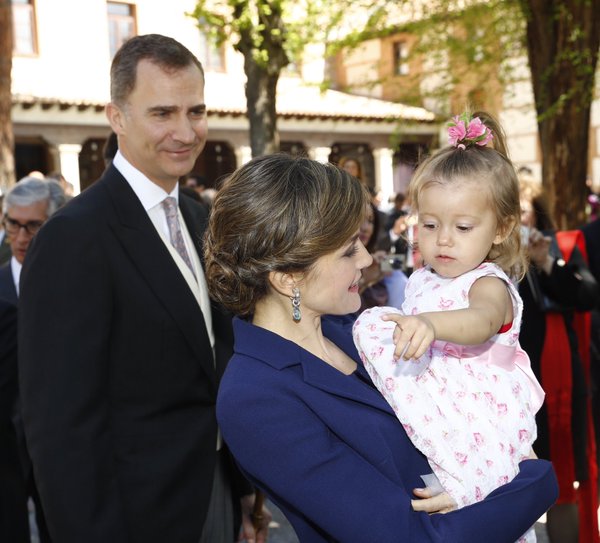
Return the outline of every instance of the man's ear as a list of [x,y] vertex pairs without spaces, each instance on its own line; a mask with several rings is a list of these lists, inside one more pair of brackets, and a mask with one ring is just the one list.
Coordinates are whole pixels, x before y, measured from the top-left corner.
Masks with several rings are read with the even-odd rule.
[[117,135],[121,135],[124,130],[124,115],[121,109],[111,101],[106,106],[105,112],[110,125],[112,129]]
[[498,227],[496,236],[493,241],[493,244],[496,245],[500,244],[510,236],[514,229],[518,225],[516,219],[512,218],[506,221],[503,225],[499,225]]
[[279,293],[289,297],[293,296],[292,290],[297,285],[297,281],[293,274],[288,273],[286,272],[274,271],[269,273],[269,282],[272,288]]

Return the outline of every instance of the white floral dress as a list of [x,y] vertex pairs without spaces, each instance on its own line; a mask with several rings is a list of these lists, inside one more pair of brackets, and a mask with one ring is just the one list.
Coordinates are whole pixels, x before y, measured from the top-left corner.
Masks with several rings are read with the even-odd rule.
[[[428,267],[418,269],[410,276],[402,309],[387,307],[376,307],[364,311],[354,323],[354,339],[362,360],[374,383],[392,407],[415,446],[425,454],[434,473],[443,487],[461,507],[481,500],[494,489],[511,480],[518,472],[518,463],[528,457],[536,435],[535,414],[543,402],[543,392],[531,370],[528,356],[520,347],[518,339],[522,313],[522,302],[512,282],[498,266],[492,263],[483,263],[479,267],[456,278],[443,278]],[[512,297],[514,319],[509,330],[494,336],[485,345],[463,346],[435,340],[425,355],[417,360],[393,360],[394,344],[392,338],[395,323],[381,320],[383,314],[394,312],[412,315],[428,311],[453,310],[468,307],[468,293],[474,282],[484,276],[496,276],[505,281]],[[535,542],[535,535],[532,528],[519,541]]]

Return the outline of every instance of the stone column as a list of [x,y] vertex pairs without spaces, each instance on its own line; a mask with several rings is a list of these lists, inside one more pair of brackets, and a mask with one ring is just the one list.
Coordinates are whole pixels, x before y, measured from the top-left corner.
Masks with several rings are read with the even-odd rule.
[[251,146],[239,146],[234,149],[238,168],[243,165],[250,161],[252,157],[251,150]]
[[386,207],[390,197],[394,193],[393,174],[393,150],[389,148],[378,148],[373,151],[375,166],[375,188],[377,192],[381,194],[381,201]]
[[59,144],[57,147],[59,155],[59,167],[60,171],[67,181],[73,185],[73,194],[75,195],[79,194],[81,189],[80,185],[79,164],[79,155],[83,146],[79,144]]
[[308,152],[310,157],[312,159],[322,163],[326,163],[329,162],[329,157],[331,153],[331,147],[313,147],[315,148],[310,148]]

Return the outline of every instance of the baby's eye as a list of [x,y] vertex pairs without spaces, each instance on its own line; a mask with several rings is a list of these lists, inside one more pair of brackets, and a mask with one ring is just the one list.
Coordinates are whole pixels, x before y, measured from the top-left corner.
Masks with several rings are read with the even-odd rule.
[[466,225],[458,225],[457,228],[460,232],[468,232],[472,230],[473,228],[472,226]]
[[422,228],[433,230],[436,226],[435,223],[426,222],[422,224]]

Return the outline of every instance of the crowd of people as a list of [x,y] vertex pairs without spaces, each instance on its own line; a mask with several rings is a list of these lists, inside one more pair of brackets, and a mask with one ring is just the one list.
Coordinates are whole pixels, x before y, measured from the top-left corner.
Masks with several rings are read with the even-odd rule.
[[265,495],[285,514],[301,542],[465,542],[510,543],[535,541],[534,523],[546,512],[550,543],[598,543],[597,396],[591,394],[599,366],[600,218],[569,233],[557,230],[539,183],[517,172],[509,157],[501,125],[487,112],[455,116],[448,126],[448,144],[419,163],[406,194],[397,194],[388,213],[379,209],[358,157],[342,157],[336,166],[282,153],[256,158],[234,171],[215,192],[191,171],[207,140],[203,66],[189,50],[173,39],[152,33],[125,41],[111,63],[111,99],[105,110],[113,133],[104,150],[106,168],[101,178],[77,197],[61,173],[24,177],[3,196],[0,238],[0,541],[30,543],[28,503],[34,503],[40,542],[197,543],[267,542],[271,517]]

